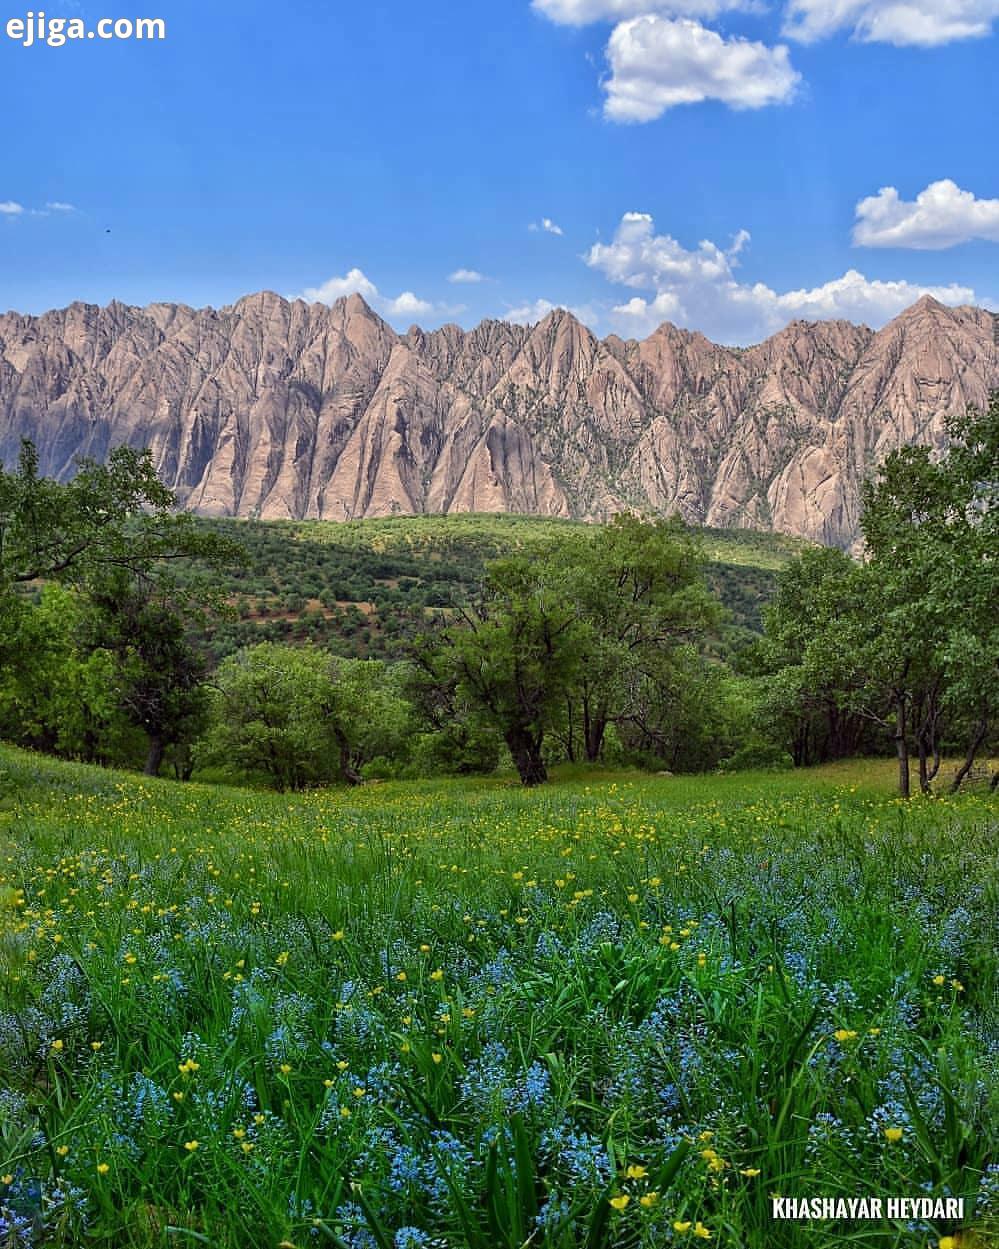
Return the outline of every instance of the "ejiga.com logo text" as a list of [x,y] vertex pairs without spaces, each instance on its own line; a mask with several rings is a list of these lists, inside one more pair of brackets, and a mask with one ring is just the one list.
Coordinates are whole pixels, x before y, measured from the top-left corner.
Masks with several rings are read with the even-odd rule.
[[164,18],[102,18],[90,25],[82,18],[51,18],[43,11],[28,11],[24,17],[10,18],[3,27],[7,38],[27,48],[40,45],[56,48],[74,42],[95,40],[148,41],[160,41],[166,39],[166,23]]

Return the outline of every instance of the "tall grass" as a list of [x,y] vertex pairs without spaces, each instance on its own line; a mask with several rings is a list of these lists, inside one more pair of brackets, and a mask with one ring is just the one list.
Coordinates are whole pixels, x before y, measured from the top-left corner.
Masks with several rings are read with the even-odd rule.
[[[813,773],[683,779],[584,775],[529,794],[500,781],[388,784],[298,798],[153,782],[2,751],[0,764],[0,1245],[346,1246],[350,1249],[633,1249],[674,1245],[891,1247],[986,1243],[999,1188],[988,1145],[996,1136],[995,1021],[996,807],[980,796],[899,805],[877,766],[855,765]],[[921,1195],[964,1195],[966,1223],[774,1223],[770,1195]]]

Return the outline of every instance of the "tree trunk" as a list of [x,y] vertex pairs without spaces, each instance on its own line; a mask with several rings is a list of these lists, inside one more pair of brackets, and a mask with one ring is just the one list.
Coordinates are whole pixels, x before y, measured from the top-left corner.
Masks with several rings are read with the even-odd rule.
[[548,778],[541,751],[542,737],[520,727],[510,729],[504,737],[509,748],[522,784],[529,787],[546,782]]
[[362,782],[362,777],[354,766],[349,743],[346,738],[340,731],[335,731],[339,749],[339,769],[341,777],[346,783],[352,786],[359,786]]
[[165,749],[165,742],[160,734],[148,733],[148,750],[144,770],[146,776],[158,776],[160,771]]
[[[956,793],[974,764],[975,758],[987,732],[988,722],[983,718],[979,723],[967,751],[964,761],[955,776],[950,789],[950,793]],[[996,784],[999,779],[999,772],[993,776],[991,788],[995,790]]]
[[585,745],[587,761],[591,763],[596,763],[600,757],[607,724],[607,719],[599,714],[588,719]]
[[910,796],[909,750],[907,732],[905,695],[896,698],[896,720],[894,738],[898,760],[899,788],[900,797],[908,799]]
[[929,764],[929,752],[925,737],[921,733],[918,739],[918,759],[920,791],[925,795],[931,794],[931,778]]
[[571,696],[566,699],[567,707],[567,726],[566,749],[567,759],[569,763],[576,763],[574,727],[574,710]]

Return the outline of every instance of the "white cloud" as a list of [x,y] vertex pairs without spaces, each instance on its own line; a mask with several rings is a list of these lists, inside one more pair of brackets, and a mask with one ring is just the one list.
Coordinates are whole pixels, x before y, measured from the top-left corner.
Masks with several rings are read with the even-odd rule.
[[763,283],[743,284],[736,276],[740,254],[749,241],[749,234],[740,230],[727,250],[706,239],[689,251],[670,235],[657,235],[651,215],[626,213],[611,243],[593,245],[585,260],[615,284],[651,292],[650,297],[637,296],[613,308],[613,323],[625,334],[640,336],[650,332],[665,319],[699,330],[720,341],[745,344],[767,337],[794,319],[850,319],[879,327],[926,293],[948,304],[974,303],[975,291],[958,285],[932,286],[868,278],[856,270],[814,288],[778,292]]
[[977,199],[973,193],[962,189],[949,178],[930,183],[911,203],[900,199],[897,189],[892,186],[881,188],[877,195],[863,199],[857,203],[853,240],[856,245],[871,247],[894,247],[921,250],[940,250],[976,239],[999,242],[999,199]]
[[10,216],[20,215],[25,211],[22,205],[13,201],[0,201],[0,214]]
[[486,280],[485,275],[473,269],[459,268],[449,275],[447,280],[451,283],[458,284],[475,284],[480,283]]
[[388,315],[396,317],[420,316],[430,314],[435,309],[433,304],[416,296],[413,292],[407,290],[394,299],[383,304]]
[[419,297],[411,291],[405,291],[395,298],[383,295],[361,269],[354,267],[343,277],[333,277],[319,286],[306,288],[300,295],[290,297],[303,299],[309,302],[319,302],[330,304],[341,298],[354,294],[360,294],[376,311],[389,318],[409,318],[428,315],[438,310],[434,304]]
[[334,303],[337,299],[357,293],[372,303],[378,299],[378,289],[359,268],[353,268],[342,278],[331,278],[319,286],[306,288],[299,297],[309,302]]
[[541,298],[508,310],[502,315],[501,319],[508,322],[524,325],[532,325],[542,320],[552,312],[559,308],[563,308],[570,312],[576,319],[591,329],[597,325],[600,319],[598,310],[591,305],[580,305],[569,308],[564,304],[556,304],[546,299]]
[[786,45],[773,47],[741,38],[728,39],[692,20],[666,20],[650,14],[620,23],[612,32],[606,51],[612,72],[603,85],[607,95],[604,108],[605,116],[616,122],[649,122],[678,105],[717,100],[735,109],[754,109],[791,100],[802,76],[792,67]]
[[76,211],[76,207],[72,204],[60,201],[46,202],[45,209],[50,212],[61,213],[72,213]]
[[688,17],[711,18],[726,10],[757,10],[760,6],[752,0],[533,0],[532,7],[540,14],[559,24],[580,26],[599,21],[619,21],[638,16],[654,14],[670,17]]
[[543,217],[540,223],[531,223],[528,227],[530,231],[535,232],[543,231],[558,236],[562,236],[564,232],[562,228],[554,222],[551,218]]
[[899,46],[936,46],[963,39],[987,37],[991,32],[993,21],[999,17],[999,0],[789,0],[785,15],[784,34],[804,42],[813,42],[844,30],[850,31],[856,39],[866,42],[884,42]]

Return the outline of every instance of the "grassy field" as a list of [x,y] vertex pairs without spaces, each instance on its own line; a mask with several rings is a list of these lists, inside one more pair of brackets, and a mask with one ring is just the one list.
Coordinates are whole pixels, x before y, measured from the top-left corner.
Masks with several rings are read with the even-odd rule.
[[[888,764],[842,765],[812,772],[689,778],[578,774],[529,793],[504,780],[391,784],[289,797],[149,781],[0,750],[0,1246],[331,1246],[354,1249],[657,1249],[661,1246],[969,1246],[993,1243],[999,1175],[988,1163],[997,1130],[994,971],[997,806],[982,796],[898,803]],[[769,1196],[918,1196],[925,1193],[965,1196],[966,1223],[772,1223]]]

